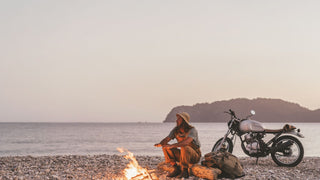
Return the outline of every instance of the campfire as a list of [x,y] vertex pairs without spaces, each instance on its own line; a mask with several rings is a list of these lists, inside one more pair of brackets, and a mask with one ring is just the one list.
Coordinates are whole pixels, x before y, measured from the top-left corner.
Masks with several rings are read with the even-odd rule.
[[121,153],[125,152],[128,154],[124,156],[124,157],[129,160],[129,162],[126,167],[123,171],[123,173],[127,180],[158,180],[157,176],[153,173],[156,170],[149,170],[140,166],[137,161],[133,154],[129,151],[125,149],[121,148],[117,148],[117,150]]

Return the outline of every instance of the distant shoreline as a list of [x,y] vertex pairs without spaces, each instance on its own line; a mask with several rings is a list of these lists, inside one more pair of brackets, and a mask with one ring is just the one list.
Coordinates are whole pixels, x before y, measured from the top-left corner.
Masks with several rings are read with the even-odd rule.
[[320,109],[313,110],[303,107],[296,103],[291,102],[280,99],[264,98],[256,98],[252,99],[242,98],[238,98],[234,99],[218,101],[210,103],[198,103],[191,106],[187,106],[185,105],[173,107],[171,111],[167,115],[164,122],[175,122],[176,114],[180,112],[188,112],[191,118],[191,122],[225,122],[231,117],[223,112],[228,111],[229,108],[233,110],[238,118],[245,118],[250,114],[250,110],[253,110],[257,113],[251,118],[262,122],[281,122],[285,123],[302,122],[320,122]]

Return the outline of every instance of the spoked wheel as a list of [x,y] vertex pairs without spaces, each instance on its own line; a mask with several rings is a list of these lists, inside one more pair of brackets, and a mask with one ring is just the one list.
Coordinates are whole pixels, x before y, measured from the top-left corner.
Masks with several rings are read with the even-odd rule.
[[302,145],[300,141],[296,138],[292,136],[281,136],[273,143],[272,148],[278,147],[280,148],[276,148],[277,150],[271,152],[271,155],[273,160],[276,164],[280,166],[284,166],[293,167],[297,165],[301,162],[304,155],[304,150]]
[[230,138],[226,138],[224,143],[223,145],[220,146],[221,143],[222,143],[223,138],[220,138],[215,144],[212,149],[212,152],[215,152],[219,150],[218,147],[219,149],[219,145],[220,147],[220,148],[224,146],[228,152],[232,153],[233,149],[233,144]]

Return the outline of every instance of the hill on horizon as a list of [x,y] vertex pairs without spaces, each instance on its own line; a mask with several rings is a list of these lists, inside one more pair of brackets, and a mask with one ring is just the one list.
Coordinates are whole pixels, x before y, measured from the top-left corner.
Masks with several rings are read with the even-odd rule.
[[196,104],[192,106],[182,106],[174,107],[169,113],[166,118],[163,122],[175,122],[176,118],[176,114],[180,112],[188,112],[191,118],[190,119],[191,123],[194,122],[227,122],[231,117],[223,112],[232,109],[236,114],[238,118],[244,118],[250,114],[250,110],[253,110],[257,113],[251,118],[261,122],[320,122],[320,109],[314,110],[310,110],[295,103],[285,101],[280,99],[260,98],[252,99],[252,100],[245,98],[238,98],[236,99],[227,100],[221,101],[217,101],[210,104],[208,103],[202,103]]

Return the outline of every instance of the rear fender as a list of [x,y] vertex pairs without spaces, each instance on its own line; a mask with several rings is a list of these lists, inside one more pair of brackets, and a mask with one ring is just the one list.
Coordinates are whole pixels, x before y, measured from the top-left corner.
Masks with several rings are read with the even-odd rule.
[[288,132],[282,133],[285,134],[291,134],[301,138],[304,138],[304,136],[301,132],[300,134],[300,129],[296,129],[298,130],[293,130]]

